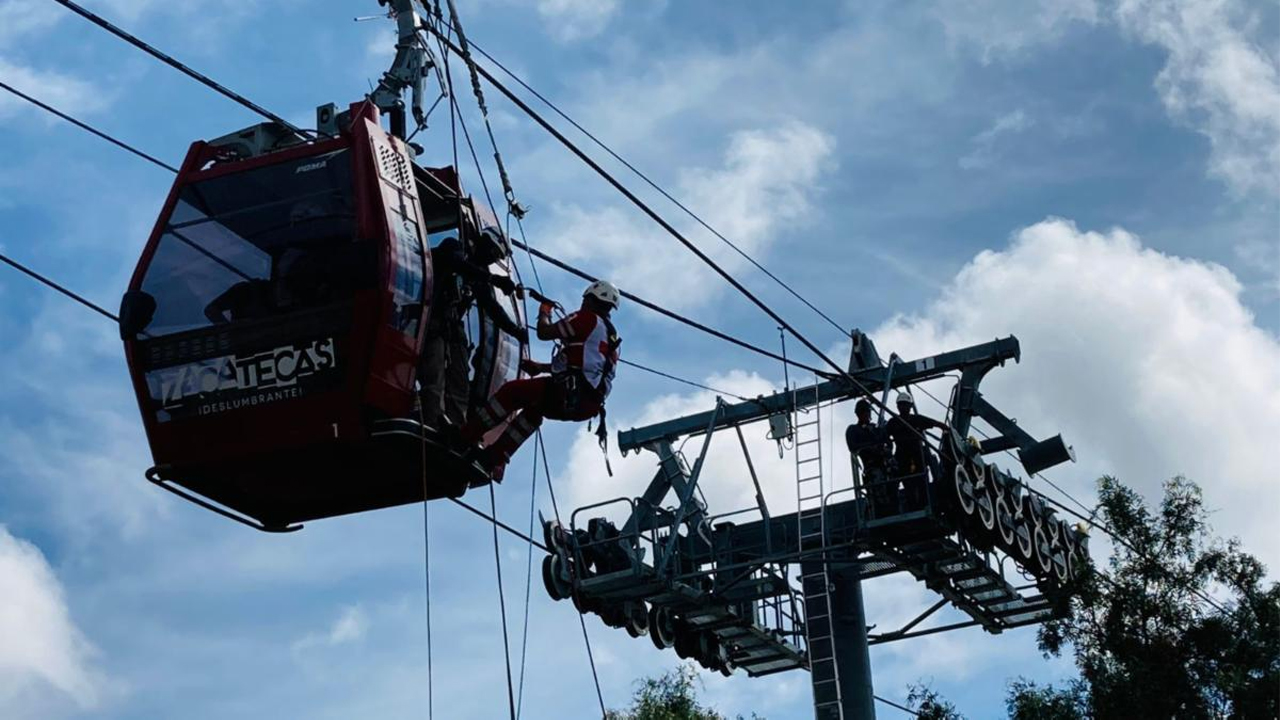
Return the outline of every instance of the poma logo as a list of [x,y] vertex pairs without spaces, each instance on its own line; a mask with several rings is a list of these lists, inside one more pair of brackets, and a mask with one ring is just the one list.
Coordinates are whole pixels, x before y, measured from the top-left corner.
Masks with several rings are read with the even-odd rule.
[[318,161],[301,165],[295,170],[295,174],[299,174],[327,167],[328,159]]
[[248,356],[228,355],[199,361],[148,373],[153,398],[160,400],[164,408],[180,406],[186,398],[222,393],[289,387],[296,385],[301,379],[336,368],[336,357],[333,338],[326,339],[282,346]]

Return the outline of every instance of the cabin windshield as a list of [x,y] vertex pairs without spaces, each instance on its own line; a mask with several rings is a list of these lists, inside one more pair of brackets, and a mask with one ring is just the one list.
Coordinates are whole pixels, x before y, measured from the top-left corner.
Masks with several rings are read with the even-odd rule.
[[358,240],[350,152],[344,149],[208,179],[183,187],[144,277],[142,289],[156,300],[156,311],[144,332],[155,337],[233,322],[281,315],[346,299],[354,292],[374,246]]

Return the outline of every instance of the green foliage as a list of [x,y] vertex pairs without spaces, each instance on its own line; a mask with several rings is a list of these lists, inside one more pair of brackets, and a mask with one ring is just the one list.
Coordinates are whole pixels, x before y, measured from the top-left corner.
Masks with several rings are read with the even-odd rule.
[[[1280,716],[1280,583],[1266,583],[1266,567],[1241,549],[1238,540],[1222,541],[1211,534],[1199,486],[1179,476],[1167,482],[1159,508],[1149,509],[1138,494],[1110,476],[1099,480],[1099,519],[1117,535],[1105,573],[1093,573],[1080,580],[1066,617],[1044,624],[1037,639],[1046,657],[1072,653],[1081,677],[1063,687],[1041,686],[1021,678],[1010,683],[1005,703],[1010,720],[1105,720],[1139,718],[1190,720],[1273,720]],[[960,720],[961,716],[931,689],[912,686],[910,699],[925,719]]]
[[965,720],[964,716],[957,711],[954,705],[940,697],[937,692],[927,685],[918,684],[910,686],[907,703],[917,714],[918,720]]
[[[686,664],[657,678],[647,678],[638,682],[638,687],[633,697],[633,705],[625,711],[609,710],[605,720],[727,720],[724,716],[699,704],[695,687],[698,680],[698,671],[694,666]],[[752,714],[753,720],[764,720]]]
[[1060,689],[1051,685],[1043,687],[1025,679],[1020,678],[1010,683],[1006,700],[1006,705],[1010,720],[1087,720],[1091,717],[1088,707],[1088,691],[1083,681],[1077,680]]
[[[1149,510],[1139,495],[1116,480],[1106,476],[1099,481],[1100,518],[1123,540],[1114,546],[1106,577],[1095,576],[1082,584],[1066,618],[1045,624],[1039,632],[1039,645],[1048,656],[1073,651],[1084,687],[1055,691],[1024,686],[1028,702],[1053,701],[1066,712],[1073,706],[1077,713],[1052,716],[1067,718],[1274,718],[1280,715],[1280,583],[1265,583],[1265,568],[1257,559],[1243,552],[1235,540],[1224,542],[1211,536],[1199,486],[1181,477],[1166,482],[1160,507]],[[1219,598],[1218,607],[1201,599],[1206,594]],[[1013,695],[1011,709],[1020,698]]]

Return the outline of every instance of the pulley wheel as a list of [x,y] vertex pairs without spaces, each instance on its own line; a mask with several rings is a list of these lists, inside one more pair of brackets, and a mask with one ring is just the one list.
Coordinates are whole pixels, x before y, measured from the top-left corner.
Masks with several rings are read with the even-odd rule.
[[957,501],[964,515],[973,516],[976,510],[976,498],[973,483],[964,467],[957,465],[955,469],[955,477],[954,477]]
[[984,529],[990,532],[995,530],[997,522],[995,504],[992,499],[990,486],[988,485],[977,493],[976,504],[978,517]]
[[701,632],[697,638],[697,661],[705,668],[709,670],[717,670],[724,665],[723,658],[721,657],[722,649],[718,639],[713,632]]
[[1047,540],[1051,546],[1056,547],[1060,545],[1063,536],[1062,535],[1061,521],[1052,510],[1047,512],[1042,525],[1045,531]]
[[570,597],[572,593],[572,587],[562,576],[560,570],[562,563],[559,555],[549,555],[542,560],[542,575],[545,588],[549,596],[554,600],[558,601]]
[[1049,542],[1047,534],[1042,526],[1037,525],[1033,535],[1035,543],[1035,557],[1037,566],[1042,574],[1047,575],[1053,571],[1052,548]]
[[675,633],[669,609],[654,606],[649,611],[648,625],[650,638],[655,647],[661,651],[672,647],[675,641]]
[[1054,549],[1052,560],[1053,562],[1053,572],[1055,577],[1059,583],[1065,583],[1070,579],[1069,552],[1060,546]]
[[1016,519],[1015,533],[1016,541],[1014,546],[1019,560],[1029,568],[1035,556],[1034,545],[1034,527],[1027,517],[1024,515]]
[[1012,509],[1006,493],[1002,491],[996,501],[996,513],[1000,537],[1004,548],[1013,548],[1016,541],[1016,528],[1015,521],[1012,515]]
[[628,634],[633,638],[637,638],[647,634],[649,630],[649,616],[642,601],[638,602],[629,602],[624,604],[624,611],[627,616],[627,621],[625,627]]

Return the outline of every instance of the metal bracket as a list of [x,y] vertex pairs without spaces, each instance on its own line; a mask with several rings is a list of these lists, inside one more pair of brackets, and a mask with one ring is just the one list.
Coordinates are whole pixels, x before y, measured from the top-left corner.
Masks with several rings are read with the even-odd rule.
[[426,120],[423,105],[423,88],[425,75],[434,65],[434,59],[418,32],[421,25],[413,0],[379,0],[383,4],[389,4],[391,16],[396,19],[398,32],[395,57],[390,68],[383,75],[377,87],[369,96],[374,105],[391,117],[392,134],[404,139],[405,135],[405,104],[400,95],[408,88],[411,93],[411,111],[416,123],[420,125]]
[[146,479],[157,486],[201,507],[216,513],[248,527],[264,532],[278,534],[295,532],[303,528],[303,524],[283,525],[268,525],[256,519],[236,513],[213,503],[195,494],[191,493],[172,484],[170,480],[161,476],[162,467],[151,467],[145,473]]

